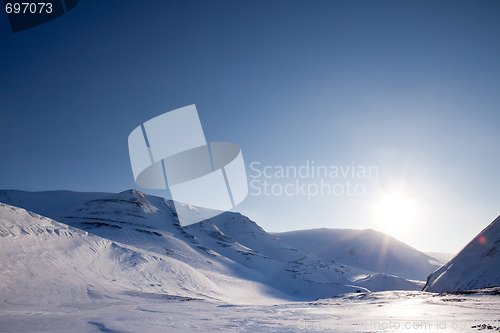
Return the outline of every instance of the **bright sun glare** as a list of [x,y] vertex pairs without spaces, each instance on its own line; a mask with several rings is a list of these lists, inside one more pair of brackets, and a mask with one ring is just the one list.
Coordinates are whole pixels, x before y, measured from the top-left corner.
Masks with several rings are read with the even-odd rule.
[[416,204],[414,200],[411,200],[400,194],[391,194],[389,195],[384,195],[381,199],[375,206],[375,218],[377,224],[386,229],[399,229],[403,228],[415,220],[417,212]]

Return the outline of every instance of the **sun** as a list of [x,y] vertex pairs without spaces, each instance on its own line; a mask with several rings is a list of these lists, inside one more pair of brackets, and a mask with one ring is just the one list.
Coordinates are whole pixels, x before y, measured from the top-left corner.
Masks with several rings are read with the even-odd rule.
[[415,200],[410,199],[399,193],[395,193],[393,194],[383,195],[379,202],[374,205],[374,215],[376,224],[383,229],[388,230],[398,230],[403,229],[413,222],[415,221],[417,213],[417,205]]

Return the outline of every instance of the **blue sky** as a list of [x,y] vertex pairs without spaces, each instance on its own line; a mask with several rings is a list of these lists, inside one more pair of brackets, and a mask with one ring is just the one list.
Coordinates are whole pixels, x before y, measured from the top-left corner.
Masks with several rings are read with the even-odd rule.
[[[128,155],[127,136],[136,126],[164,112],[195,103],[208,141],[232,141],[240,144],[247,167],[255,160],[263,165],[302,165],[309,161],[328,166],[377,165],[378,177],[360,181],[366,190],[362,196],[317,196],[309,200],[301,196],[249,196],[238,209],[270,232],[321,227],[372,228],[389,233],[419,249],[455,252],[499,214],[500,110],[500,5],[499,1],[101,1],[82,0],[71,12],[42,26],[11,34],[6,15],[0,15],[0,115],[0,188],[32,190],[120,191],[135,187]],[[377,210],[383,197],[396,195],[413,203],[411,214],[396,223],[377,222]]]

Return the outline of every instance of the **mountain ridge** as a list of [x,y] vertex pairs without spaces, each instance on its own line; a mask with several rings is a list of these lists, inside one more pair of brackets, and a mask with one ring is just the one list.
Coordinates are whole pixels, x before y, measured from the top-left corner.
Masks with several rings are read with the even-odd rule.
[[440,267],[441,263],[435,259],[388,235],[371,229],[343,229],[319,228],[276,233],[272,233],[287,243],[301,250],[326,259],[374,272],[394,275],[415,280],[425,280],[429,273]]
[[[255,287],[279,298],[308,300],[329,297],[344,293],[369,290],[368,286],[380,290],[378,281],[383,281],[383,290],[403,286],[411,291],[422,288],[419,284],[393,275],[369,271],[334,262],[319,257],[294,248],[275,236],[269,234],[256,223],[247,217],[238,213],[227,212],[199,223],[185,227],[180,226],[177,214],[203,214],[203,209],[181,204],[181,211],[174,212],[172,202],[159,197],[148,195],[136,190],[128,190],[117,194],[105,195],[100,193],[95,197],[82,203],[80,198],[76,206],[68,209],[67,204],[58,212],[57,203],[60,192],[51,199],[50,192],[45,192],[43,202],[47,204],[45,208],[56,221],[116,244],[126,252],[142,253],[150,258],[160,257],[165,262],[179,262],[190,267],[186,272],[191,272],[195,276],[203,276],[210,281],[203,284],[210,297],[225,298],[223,291],[218,297],[208,284],[223,285],[223,289],[245,288],[250,290]],[[18,191],[16,194],[26,206],[37,207],[30,200],[38,200],[36,195],[24,196]],[[0,191],[0,199],[10,197],[8,191]],[[186,293],[186,297],[203,297],[195,292]],[[223,280],[234,281],[234,287],[227,286]],[[74,195],[81,198],[79,193],[63,193],[67,196]],[[263,293],[255,292],[260,298]],[[66,198],[66,204],[73,199]]]

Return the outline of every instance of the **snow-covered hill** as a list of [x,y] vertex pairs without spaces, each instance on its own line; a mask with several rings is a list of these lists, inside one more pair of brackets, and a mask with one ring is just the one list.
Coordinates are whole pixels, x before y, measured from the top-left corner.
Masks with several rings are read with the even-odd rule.
[[273,234],[297,249],[335,262],[373,272],[382,273],[417,280],[425,280],[430,273],[439,267],[441,263],[429,256],[388,235],[369,229],[364,230],[346,229],[335,229],[324,228],[316,229],[293,231]]
[[463,290],[468,290],[489,287],[500,286],[500,215],[490,224],[484,229],[470,242],[452,259],[429,276],[424,290],[432,292],[449,292]]
[[19,208],[0,203],[0,257],[1,267],[0,292],[2,303],[15,304],[70,304],[85,303],[96,299],[128,294],[143,294],[185,299],[198,298],[219,299],[234,302],[277,299],[272,295],[285,296],[265,285],[240,278],[214,266],[209,272],[191,266],[170,256],[153,253],[112,241]]
[[[258,298],[265,294],[273,297],[289,299],[314,299],[328,297],[347,292],[363,291],[368,289],[381,290],[401,289],[416,290],[422,287],[400,277],[355,267],[316,256],[295,248],[266,232],[254,222],[241,214],[228,212],[211,219],[186,227],[180,227],[178,214],[203,214],[203,209],[185,205],[177,212],[173,210],[173,202],[158,197],[147,195],[135,190],[129,190],[116,194],[87,194],[60,191],[39,193],[2,191],[1,200],[14,202],[45,212],[48,216],[73,228],[77,231],[87,232],[94,237],[135,253],[161,259],[167,265],[179,265],[184,268],[173,271],[185,272],[186,277],[180,276],[180,281],[194,281],[191,275],[204,281],[200,290],[193,285],[189,287],[173,288],[171,284],[163,284],[138,278],[138,285],[146,284],[157,285],[159,293],[179,294],[190,297],[194,295],[224,299],[238,294],[237,290],[261,290],[252,292]],[[76,257],[71,257],[71,250],[69,258],[57,258],[57,262],[78,262]],[[18,276],[32,275],[29,267]],[[105,258],[110,254],[103,249],[99,255]],[[25,253],[25,257],[36,258],[33,253]],[[114,280],[110,272],[106,281]],[[106,267],[115,265],[107,262]],[[15,239],[14,243],[25,238]],[[60,254],[66,253],[63,247]],[[177,280],[173,275],[169,279]],[[129,277],[132,281],[137,277]],[[187,293],[180,292],[188,289]],[[234,291],[226,295],[229,290]]]

